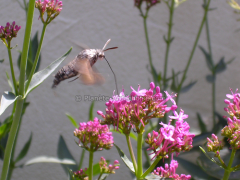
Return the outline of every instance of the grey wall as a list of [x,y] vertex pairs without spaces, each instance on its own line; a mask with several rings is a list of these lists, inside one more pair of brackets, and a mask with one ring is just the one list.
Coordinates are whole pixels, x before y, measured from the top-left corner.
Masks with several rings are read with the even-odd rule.
[[[127,94],[131,93],[130,86],[137,88],[138,83],[143,88],[148,88],[151,76],[146,69],[148,62],[142,19],[137,9],[133,5],[133,1],[109,1],[105,0],[91,1],[83,0],[79,1],[63,0],[63,9],[61,13],[47,28],[42,50],[42,60],[40,69],[42,69],[66,52],[73,45],[73,50],[62,65],[66,64],[76,56],[82,49],[76,44],[93,48],[101,48],[109,38],[113,39],[107,47],[119,46],[119,49],[106,52],[106,56],[116,73],[119,87],[124,87]],[[79,159],[81,149],[75,144],[73,134],[73,127],[64,114],[68,112],[80,122],[88,120],[88,111],[91,101],[75,102],[75,95],[91,95],[95,96],[102,95],[111,96],[115,88],[113,76],[106,62],[100,61],[95,64],[99,71],[109,75],[108,82],[101,86],[84,86],[77,80],[71,83],[62,82],[56,90],[51,89],[53,77],[49,77],[44,83],[30,94],[28,99],[31,103],[24,116],[18,139],[16,154],[18,154],[32,131],[33,139],[28,155],[21,162],[40,155],[57,156],[57,144],[60,133],[65,138],[66,142],[75,158]],[[239,77],[240,35],[238,31],[240,23],[235,20],[240,17],[234,14],[232,9],[225,1],[213,0],[211,4],[212,9],[217,6],[217,10],[209,12],[209,18],[214,62],[218,61],[224,55],[227,60],[236,56],[235,61],[229,65],[227,70],[218,76],[216,86],[217,111],[223,114],[225,94],[229,92],[229,87],[235,88],[239,87]],[[168,75],[171,75],[171,69],[183,70],[187,61],[203,15],[202,0],[188,0],[175,10],[173,33],[175,39],[171,48],[169,60]],[[197,49],[194,55],[187,78],[187,82],[197,80],[197,84],[187,93],[182,94],[178,105],[189,115],[188,123],[197,129],[196,112],[200,112],[207,125],[211,126],[211,85],[206,82],[205,76],[209,73],[202,53]],[[165,51],[165,44],[162,38],[167,32],[168,11],[165,4],[161,3],[150,10],[148,24],[154,64],[157,71],[162,71]],[[25,12],[21,9],[16,1],[2,1],[0,5],[0,24],[4,26],[7,21],[13,21],[22,26],[17,38],[12,41],[12,45],[19,44],[12,52],[16,71],[17,71],[16,60],[18,56],[18,50],[21,50],[25,24]],[[22,179],[66,179],[66,175],[59,164],[37,164],[21,169],[14,170],[13,179],[24,180]],[[5,59],[4,63],[0,64],[0,92],[10,90],[6,80],[5,71],[10,72],[7,52],[5,46],[0,44],[0,59]],[[110,157],[114,160],[119,158],[115,148],[109,151],[97,152],[93,161],[98,162],[101,156]],[[130,175],[125,167],[124,163],[120,161],[121,167],[111,179],[130,179]],[[39,13],[35,10],[33,32],[41,32],[42,24],[38,19]],[[124,138],[117,134],[114,141],[127,153],[128,149]],[[105,102],[95,102],[95,116],[97,110],[105,110]],[[204,28],[199,44],[206,47],[206,37]],[[1,121],[10,113],[11,107],[2,115]],[[86,158],[85,168],[88,163]],[[134,148],[137,145],[133,141]]]

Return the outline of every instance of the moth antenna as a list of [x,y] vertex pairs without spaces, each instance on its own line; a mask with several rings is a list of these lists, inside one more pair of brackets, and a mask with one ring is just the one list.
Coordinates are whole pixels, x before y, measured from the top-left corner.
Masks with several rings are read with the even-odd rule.
[[113,47],[111,48],[110,48],[103,50],[104,52],[112,49],[117,49],[119,47]]
[[101,49],[104,50],[107,45],[111,40],[110,38],[105,44],[103,48]]
[[111,64],[107,61],[106,57],[105,59],[109,66],[114,76],[116,88],[117,94],[119,95],[118,89],[116,76],[110,65]]

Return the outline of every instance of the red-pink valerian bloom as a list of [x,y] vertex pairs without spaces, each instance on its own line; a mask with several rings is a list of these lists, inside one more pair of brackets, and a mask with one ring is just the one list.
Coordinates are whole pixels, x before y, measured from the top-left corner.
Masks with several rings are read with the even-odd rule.
[[223,146],[222,142],[218,140],[218,137],[214,134],[212,134],[212,137],[214,141],[210,140],[212,139],[207,138],[208,143],[207,144],[208,149],[209,153],[210,151],[212,152],[216,152],[214,153],[218,152],[219,153],[221,149],[222,151]]
[[[140,89],[140,84],[137,91],[132,88],[132,91],[129,97],[124,95],[124,88],[119,95],[114,95],[106,104],[107,108],[106,109],[106,114],[98,110],[98,114],[102,116],[104,119],[101,124],[113,125],[116,130],[121,129],[124,134],[129,134],[132,128],[135,132],[140,133],[140,125],[144,126],[148,124],[150,119],[155,118],[162,118],[166,112],[168,112],[171,110],[175,110],[177,107],[176,103],[171,106],[172,107],[167,107],[166,103],[170,100],[173,102],[172,98],[177,95],[169,95],[166,91],[167,97],[165,100],[163,97],[158,86],[155,88],[154,82],[151,82],[149,90],[145,89]],[[156,92],[154,93],[154,88]]]
[[95,117],[94,121],[88,121],[87,123],[83,122],[84,123],[80,123],[80,127],[74,131],[74,136],[78,137],[79,139],[79,145],[89,151],[95,151],[105,149],[110,149],[113,145],[114,141],[113,140],[112,132],[109,132],[108,126],[106,125],[101,125],[98,119],[96,118]]
[[113,165],[109,164],[111,165],[108,165],[104,157],[101,157],[100,162],[99,160],[100,171],[101,173],[110,174],[114,174],[115,172],[115,170],[119,169],[119,167],[120,165],[118,160],[115,160]]
[[161,0],[134,0],[134,5],[139,8],[140,8],[143,2],[145,1],[146,3],[146,8],[149,9],[153,6],[156,5],[156,4],[161,2]]
[[86,170],[87,172],[87,168],[83,169],[85,170],[81,169],[78,171],[73,172],[74,179],[75,178],[77,178],[79,180],[88,180],[88,176]]
[[[190,127],[188,123],[183,121],[183,116],[184,116],[184,120],[187,115],[184,115],[184,111],[180,109],[180,116],[170,116],[168,117],[175,117],[176,121],[175,126],[171,125],[170,124],[171,120],[168,124],[160,123],[163,127],[160,128],[158,132],[153,131],[153,135],[152,136],[149,132],[147,139],[145,141],[148,145],[149,143],[149,148],[146,150],[152,150],[154,155],[153,159],[156,157],[160,156],[164,157],[168,157],[168,155],[174,152],[176,152],[177,156],[181,151],[188,151],[192,148],[192,144],[193,138],[195,135],[189,132]],[[175,115],[178,113],[174,112]]]
[[1,40],[6,44],[4,45],[7,45],[6,42],[9,43],[13,37],[17,37],[17,34],[18,32],[21,28],[21,26],[16,25],[15,21],[13,21],[11,25],[9,22],[7,22],[5,28],[4,26],[0,26],[0,36]]
[[176,170],[178,167],[178,162],[174,160],[172,160],[170,164],[171,165],[165,164],[165,168],[161,167],[157,167],[154,171],[153,174],[156,175],[160,176],[162,178],[173,178],[175,180],[189,180],[191,179],[191,175],[187,175],[183,174],[180,175],[176,174]]
[[[221,135],[227,137],[230,144],[232,148],[239,149],[240,149],[240,116],[239,118],[240,112],[240,93],[237,93],[238,89],[237,88],[234,94],[231,88],[230,90],[232,94],[227,94],[226,96],[231,100],[225,99],[224,101],[228,106],[225,110],[229,115],[231,117],[223,116],[228,119],[227,120],[228,125],[223,128],[221,132]],[[231,101],[232,99],[232,103]]]
[[[48,24],[56,17],[58,16],[62,9],[62,1],[56,0],[45,0],[42,2],[41,0],[37,0],[39,1],[36,1],[35,6],[38,10],[39,9],[40,14],[39,18],[41,18],[42,22]],[[45,13],[46,11],[47,17],[45,21],[43,17]]]

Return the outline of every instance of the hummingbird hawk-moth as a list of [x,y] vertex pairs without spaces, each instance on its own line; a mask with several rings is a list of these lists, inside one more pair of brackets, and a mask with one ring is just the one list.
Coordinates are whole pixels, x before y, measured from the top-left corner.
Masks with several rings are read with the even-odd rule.
[[[99,58],[100,60],[105,59],[112,70],[111,66],[110,65],[105,57],[104,52],[111,49],[115,49],[119,47],[114,47],[106,49],[105,48],[110,41],[112,39],[109,39],[105,44],[103,48],[101,49],[86,49],[82,51],[76,56],[74,60],[73,60],[65,66],[63,67],[55,74],[53,83],[52,88],[55,88],[61,81],[77,76],[79,76],[75,79],[80,79],[83,83],[84,84],[88,85],[93,84],[100,84],[104,82],[104,79],[102,75],[96,71],[96,70],[93,66]],[[114,75],[115,81],[116,84],[116,78],[114,72],[112,71]]]

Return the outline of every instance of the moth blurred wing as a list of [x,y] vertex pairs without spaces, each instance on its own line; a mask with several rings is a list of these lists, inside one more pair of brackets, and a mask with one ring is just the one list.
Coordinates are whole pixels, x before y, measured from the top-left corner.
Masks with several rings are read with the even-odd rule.
[[105,81],[104,77],[99,73],[95,67],[91,67],[90,62],[88,59],[78,59],[75,67],[79,74],[79,78],[82,82],[83,84],[87,85],[91,85],[95,84],[100,85],[104,83]]

